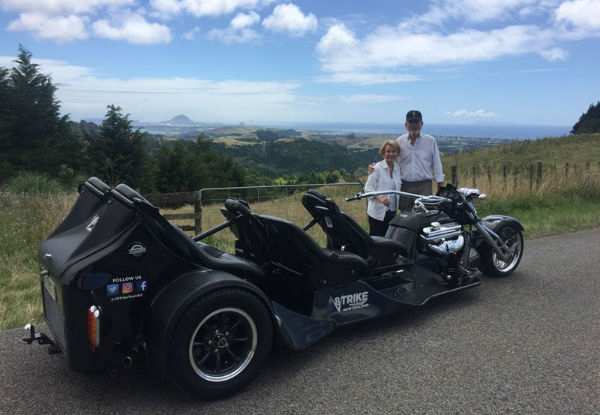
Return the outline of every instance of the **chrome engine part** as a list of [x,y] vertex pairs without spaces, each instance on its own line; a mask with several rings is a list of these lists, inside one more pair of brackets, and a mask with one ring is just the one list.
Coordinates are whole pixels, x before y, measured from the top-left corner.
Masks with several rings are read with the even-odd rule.
[[432,222],[430,226],[423,229],[421,237],[425,242],[427,247],[437,253],[443,255],[453,254],[463,249],[465,242],[464,238],[462,235],[462,228],[460,224],[456,222],[452,222],[441,224],[438,222]]
[[438,244],[428,244],[428,247],[432,250],[438,253],[443,255],[452,254],[457,252],[461,250],[464,246],[464,237],[460,234],[456,239],[448,240],[442,242]]

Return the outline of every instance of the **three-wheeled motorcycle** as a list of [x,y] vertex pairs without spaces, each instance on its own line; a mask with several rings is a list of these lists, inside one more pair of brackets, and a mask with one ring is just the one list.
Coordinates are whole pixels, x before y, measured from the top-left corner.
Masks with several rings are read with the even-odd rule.
[[[437,296],[474,287],[482,283],[475,273],[477,268],[491,276],[507,276],[516,269],[523,255],[522,225],[508,216],[490,216],[479,220],[471,200],[484,197],[474,189],[460,189],[448,184],[437,196],[403,195],[416,197],[414,211],[395,216],[385,237],[371,237],[331,199],[312,189],[301,200],[314,219],[303,228],[284,219],[253,213],[243,200],[227,199],[222,210],[226,222],[193,238],[167,221],[151,203],[124,183],[112,188],[93,176],[79,186],[80,196],[64,221],[40,244],[41,286],[45,318],[54,340],[30,327],[28,342],[50,343],[64,353],[72,370],[88,372],[142,365],[194,396],[213,399],[229,395],[244,387],[261,372],[276,339],[296,350],[304,349],[342,325],[393,313],[403,305],[420,305]],[[205,243],[202,239],[228,227],[236,236],[234,256]],[[305,230],[317,223],[327,235],[327,247],[321,247]],[[362,199],[379,193],[363,193],[349,199]]]

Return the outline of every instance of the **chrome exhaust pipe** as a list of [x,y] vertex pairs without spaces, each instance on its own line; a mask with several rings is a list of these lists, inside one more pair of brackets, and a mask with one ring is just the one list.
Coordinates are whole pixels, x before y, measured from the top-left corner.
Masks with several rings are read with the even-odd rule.
[[131,368],[133,365],[134,361],[132,357],[130,356],[124,356],[122,359],[122,364],[124,368]]

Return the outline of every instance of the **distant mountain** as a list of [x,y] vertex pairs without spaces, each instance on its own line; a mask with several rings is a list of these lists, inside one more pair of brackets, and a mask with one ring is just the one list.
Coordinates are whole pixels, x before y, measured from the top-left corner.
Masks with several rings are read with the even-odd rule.
[[193,121],[185,115],[181,114],[176,116],[170,120],[161,122],[161,124],[175,125],[180,126],[193,126],[199,124]]

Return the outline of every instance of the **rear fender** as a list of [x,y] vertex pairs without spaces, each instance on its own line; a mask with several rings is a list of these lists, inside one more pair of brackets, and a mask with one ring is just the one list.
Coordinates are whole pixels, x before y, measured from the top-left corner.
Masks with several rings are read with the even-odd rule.
[[161,378],[165,378],[167,373],[168,355],[170,344],[175,326],[185,311],[196,301],[208,293],[217,289],[229,287],[235,287],[245,289],[257,295],[265,304],[274,317],[274,313],[270,301],[260,289],[247,281],[225,272],[214,270],[197,270],[177,278],[162,289],[152,301],[145,316],[143,333],[146,341],[148,362],[153,371]]

